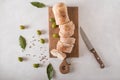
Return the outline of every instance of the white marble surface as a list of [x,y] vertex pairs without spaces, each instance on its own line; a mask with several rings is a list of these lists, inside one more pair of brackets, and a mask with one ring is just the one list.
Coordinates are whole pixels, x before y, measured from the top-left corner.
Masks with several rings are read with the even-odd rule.
[[[47,79],[46,70],[46,65],[50,62],[52,63],[54,68],[56,72],[55,76],[52,80],[120,80],[120,75],[119,77],[120,71],[120,21],[120,0],[58,0],[6,0],[0,0],[0,80],[49,80]],[[46,3],[48,5],[52,5],[56,3],[61,1],[66,3],[67,5],[72,6],[78,6],[79,8],[79,26],[83,26],[82,27],[88,36],[92,43],[95,48],[104,61],[106,66],[106,68],[104,69],[100,69],[99,66],[91,54],[87,49],[83,41],[80,36],[80,56],[81,57],[72,59],[71,73],[64,75],[59,72],[59,65],[61,61],[57,59],[49,59],[49,62],[46,62],[43,67],[42,67],[38,69],[34,69],[32,66],[33,63],[39,62],[38,58],[33,58],[32,56],[28,57],[27,56],[28,60],[27,60],[22,63],[18,62],[17,59],[18,56],[26,56],[25,54],[29,53],[39,55],[42,53],[48,56],[48,47],[48,43],[47,43],[43,45],[39,44],[31,50],[30,50],[27,45],[26,52],[25,50],[22,54],[18,41],[19,35],[24,35],[28,41],[32,40],[31,36],[35,35],[36,28],[37,29],[41,29],[47,31],[40,37],[48,39],[48,10],[47,8],[39,9],[35,7],[31,6],[30,2],[32,1],[38,1]],[[19,25],[21,25],[22,24],[27,25],[30,27],[28,29],[23,31],[19,30]],[[45,53],[44,50],[39,51],[40,46],[47,50]]]

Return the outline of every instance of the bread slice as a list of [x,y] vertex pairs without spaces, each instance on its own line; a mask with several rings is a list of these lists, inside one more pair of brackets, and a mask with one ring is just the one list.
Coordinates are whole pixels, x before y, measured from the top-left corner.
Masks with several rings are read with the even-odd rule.
[[62,52],[55,49],[52,49],[51,52],[52,55],[62,60],[64,60],[66,58],[66,54]]
[[60,41],[58,41],[57,46],[57,50],[63,52],[67,53],[71,53],[72,49],[73,49],[74,45],[63,43]]
[[60,2],[60,3],[55,4],[52,9],[53,12],[55,17],[56,23],[58,25],[64,24],[70,21],[68,14],[67,7],[64,3]]
[[64,43],[72,45],[75,43],[75,38],[74,37],[70,37],[68,38],[60,38],[60,40],[63,44]]
[[72,21],[69,22],[62,25],[59,25],[60,30],[59,33],[60,37],[70,37],[74,34],[75,26]]

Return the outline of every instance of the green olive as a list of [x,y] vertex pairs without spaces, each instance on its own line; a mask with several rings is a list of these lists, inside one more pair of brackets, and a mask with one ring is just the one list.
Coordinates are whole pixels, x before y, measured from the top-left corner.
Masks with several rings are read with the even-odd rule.
[[59,38],[59,35],[55,33],[51,36],[53,36],[53,38]]
[[54,18],[50,18],[49,21],[51,22],[55,22],[55,19]]
[[37,30],[37,34],[40,35],[41,35],[41,31],[39,30]]
[[24,25],[20,25],[20,29],[23,30],[25,29],[25,26]]
[[38,64],[33,64],[33,67],[36,68],[40,67],[41,66],[37,63]]
[[44,39],[40,39],[40,43],[44,44],[45,42],[45,40]]
[[18,57],[18,61],[21,62],[23,61],[23,58],[22,57]]
[[57,26],[55,22],[52,23],[52,28],[56,28]]

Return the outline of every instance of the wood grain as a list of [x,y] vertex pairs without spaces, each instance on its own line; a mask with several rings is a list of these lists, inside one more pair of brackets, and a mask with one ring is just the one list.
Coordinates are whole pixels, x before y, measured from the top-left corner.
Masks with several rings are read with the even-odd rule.
[[[75,31],[73,37],[75,37],[76,41],[75,42],[74,47],[71,53],[69,54],[68,52],[67,57],[79,57],[79,41],[78,28],[78,7],[69,7],[67,8],[68,10],[68,14],[71,21],[73,21],[73,22],[75,25]],[[55,28],[54,30],[51,26],[52,25],[50,21],[49,24],[49,50],[50,58],[54,58],[56,57],[52,56],[50,52],[51,50],[56,48],[56,45],[59,39],[60,38],[54,38],[53,39],[52,34],[57,33],[59,33],[59,28]],[[50,18],[54,18],[54,13],[53,15],[52,9],[50,6],[48,9],[49,20]]]

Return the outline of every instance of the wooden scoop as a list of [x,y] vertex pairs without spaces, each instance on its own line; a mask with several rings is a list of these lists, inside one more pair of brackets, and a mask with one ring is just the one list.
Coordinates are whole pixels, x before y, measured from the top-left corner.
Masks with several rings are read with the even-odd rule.
[[70,64],[67,63],[66,58],[65,58],[60,65],[59,69],[62,74],[66,74],[70,72]]

